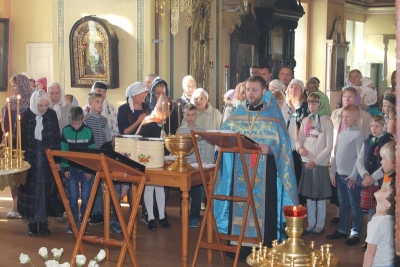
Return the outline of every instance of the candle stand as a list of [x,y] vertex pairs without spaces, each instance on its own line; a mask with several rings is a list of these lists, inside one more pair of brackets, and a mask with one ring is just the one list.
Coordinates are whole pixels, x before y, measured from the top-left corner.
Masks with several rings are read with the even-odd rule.
[[[302,206],[286,206],[284,210],[286,221],[286,226],[285,231],[289,238],[285,240],[282,243],[278,244],[278,240],[273,240],[272,248],[268,248],[261,243],[258,249],[254,246],[251,253],[246,260],[250,266],[262,267],[283,266],[293,267],[297,266],[312,267],[326,267],[330,266],[335,267],[339,266],[339,260],[331,251],[332,245],[328,244],[322,245],[319,250],[314,249],[314,241],[311,241],[310,246],[305,245],[302,239],[299,238],[303,232],[302,223],[303,225],[303,219],[307,216],[300,210],[292,209],[292,207],[300,207]],[[291,208],[290,211],[285,209],[286,208]]]

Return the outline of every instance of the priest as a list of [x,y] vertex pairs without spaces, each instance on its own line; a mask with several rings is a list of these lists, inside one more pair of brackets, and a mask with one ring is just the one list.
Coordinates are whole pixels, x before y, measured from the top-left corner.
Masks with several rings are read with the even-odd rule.
[[[256,179],[253,191],[253,195],[262,239],[265,246],[271,247],[273,240],[277,239],[281,241],[285,238],[285,219],[283,215],[283,206],[290,205],[296,205],[298,201],[296,181],[294,172],[291,143],[278,103],[267,87],[265,80],[259,76],[253,76],[246,81],[246,99],[231,115],[222,125],[221,130],[230,130],[246,135],[258,143],[262,154],[257,168],[255,171],[255,155],[245,155],[246,163],[249,170],[249,178],[256,170]],[[224,195],[234,195],[243,197],[247,194],[240,154],[224,153],[221,163],[221,168],[217,178],[215,189],[215,194]],[[239,235],[245,208],[242,202],[232,202],[216,200],[214,204],[214,212],[219,233],[234,235]],[[244,233],[246,237],[256,237],[256,230],[252,213],[250,208]],[[242,243],[240,259],[244,259],[250,254],[253,244]]]

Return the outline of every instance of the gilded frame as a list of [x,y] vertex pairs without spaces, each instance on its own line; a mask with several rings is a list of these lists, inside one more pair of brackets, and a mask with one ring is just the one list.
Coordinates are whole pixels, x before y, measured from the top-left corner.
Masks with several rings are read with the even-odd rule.
[[105,82],[110,89],[119,87],[118,44],[118,39],[115,31],[112,25],[106,20],[90,16],[86,16],[74,24],[70,34],[70,57],[71,79],[71,87],[91,87],[93,83],[99,80]]
[[9,19],[7,18],[0,18],[0,91],[4,92],[7,91],[8,83],[8,56],[9,48],[8,50],[9,40]]

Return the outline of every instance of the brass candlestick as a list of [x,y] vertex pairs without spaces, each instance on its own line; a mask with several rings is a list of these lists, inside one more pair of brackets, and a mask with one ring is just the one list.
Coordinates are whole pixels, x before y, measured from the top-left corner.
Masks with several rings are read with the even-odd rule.
[[177,134],[175,135],[168,135],[164,137],[166,147],[170,153],[177,156],[172,164],[168,168],[168,170],[173,171],[178,171],[180,172],[185,171],[189,171],[194,169],[186,160],[185,156],[193,152],[193,145],[192,140],[190,134]]
[[321,246],[319,251],[314,249],[314,241],[311,241],[310,246],[305,246],[303,240],[299,238],[303,232],[302,226],[303,220],[306,216],[293,217],[285,216],[286,220],[286,226],[285,231],[289,238],[279,244],[277,240],[273,240],[272,248],[268,249],[260,244],[259,248],[253,247],[252,253],[245,259],[250,266],[264,267],[281,266],[289,266],[325,267],[330,266],[335,267],[339,266],[339,261],[337,257],[329,251],[332,247],[332,245],[328,244]]

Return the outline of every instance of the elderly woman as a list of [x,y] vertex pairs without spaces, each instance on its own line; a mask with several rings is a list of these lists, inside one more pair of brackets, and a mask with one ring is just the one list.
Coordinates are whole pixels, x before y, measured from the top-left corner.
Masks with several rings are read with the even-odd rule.
[[[191,103],[197,107],[198,113],[198,117],[196,121],[196,125],[206,130],[219,130],[221,125],[222,119],[222,115],[218,109],[213,108],[211,104],[208,102],[209,98],[207,91],[201,88],[197,88],[192,94]],[[208,143],[207,142],[206,149],[206,163],[214,163],[214,146]],[[186,121],[184,118],[181,125],[186,125]]]
[[[17,102],[17,95],[20,95],[20,112],[25,111],[29,106],[29,102],[32,92],[33,92],[28,78],[23,74],[17,74],[12,76],[10,80],[11,89],[13,94],[10,98],[11,114],[13,129],[15,129],[16,122]],[[18,187],[14,185],[11,190],[13,201],[13,210],[7,213],[7,218],[11,219],[15,218],[18,219],[22,218],[18,212],[17,208],[18,198]],[[7,103],[3,106],[2,115],[4,119],[4,123],[5,131],[9,133],[8,112],[7,107]],[[13,131],[14,133],[17,131]]]
[[[288,86],[286,98],[287,104],[289,108],[289,113],[290,115],[287,124],[288,130],[292,145],[294,165],[297,184],[299,184],[301,178],[302,168],[302,162],[300,154],[295,150],[295,145],[297,140],[298,132],[300,128],[303,118],[307,118],[310,113],[308,109],[308,104],[304,98],[304,89],[305,91],[304,83],[300,80],[296,79],[292,79]],[[300,204],[306,204],[306,200],[303,196],[299,196],[299,200]]]
[[[101,93],[104,99],[103,104],[103,109],[101,115],[102,115],[107,118],[108,123],[111,137],[113,137],[120,134],[119,133],[117,114],[117,109],[110,103],[106,100],[107,94],[107,86],[104,82],[100,81],[97,81],[92,85],[91,92],[96,92]],[[83,107],[84,112],[85,116],[90,111],[90,107],[89,104],[88,104]]]
[[[22,148],[25,152],[25,160],[30,163],[31,167],[28,171],[26,183],[19,187],[18,210],[22,216],[28,220],[28,232],[29,236],[37,236],[38,232],[38,223],[40,233],[47,236],[52,234],[48,227],[47,220],[51,190],[54,180],[50,166],[45,154],[46,149],[60,150],[61,142],[57,116],[55,111],[49,108],[51,101],[46,92],[39,88],[31,95],[29,108],[21,114],[22,118],[21,122],[22,144]],[[60,168],[59,163],[56,168]]]
[[151,113],[151,110],[149,106],[145,101],[148,90],[145,84],[141,82],[136,82],[127,87],[126,93],[126,103],[122,105],[118,108],[118,113],[117,118],[118,122],[118,126],[120,134],[130,135],[135,134],[142,121],[145,117]]

